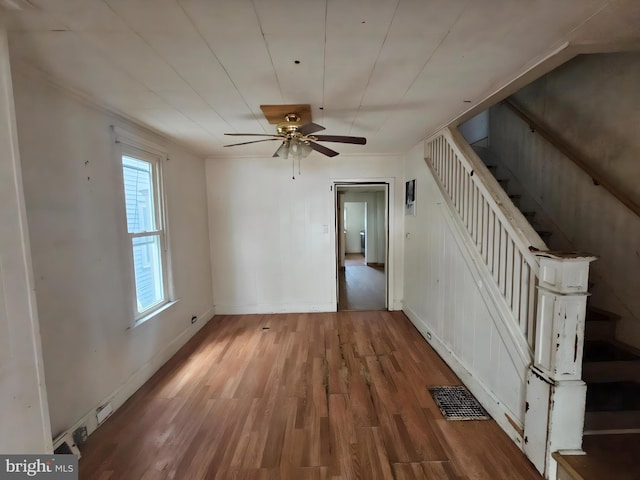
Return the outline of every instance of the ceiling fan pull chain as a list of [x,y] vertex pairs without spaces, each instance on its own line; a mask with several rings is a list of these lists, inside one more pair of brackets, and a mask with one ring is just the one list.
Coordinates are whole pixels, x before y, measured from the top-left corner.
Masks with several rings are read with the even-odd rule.
[[301,159],[302,158],[298,157],[298,174],[300,177],[301,173],[300,166]]
[[295,180],[295,159],[292,155],[292,179]]

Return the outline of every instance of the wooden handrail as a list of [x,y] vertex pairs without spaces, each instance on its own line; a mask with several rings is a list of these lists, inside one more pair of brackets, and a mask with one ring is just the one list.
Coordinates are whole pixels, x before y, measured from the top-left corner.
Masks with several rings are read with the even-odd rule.
[[504,100],[503,103],[527,124],[533,132],[537,132],[554,147],[588,174],[593,180],[595,184],[603,187],[612,195],[633,212],[640,217],[640,206],[635,201],[615,187],[603,174],[592,167],[580,158],[564,141],[509,100]]

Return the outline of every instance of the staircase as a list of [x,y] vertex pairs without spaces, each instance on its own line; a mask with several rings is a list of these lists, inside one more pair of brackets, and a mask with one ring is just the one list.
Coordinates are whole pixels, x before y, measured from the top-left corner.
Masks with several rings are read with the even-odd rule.
[[[550,245],[553,227],[550,221],[542,215],[538,206],[523,190],[521,186],[506,168],[502,167],[499,160],[488,147],[480,146],[473,146],[473,149],[483,162],[488,169],[508,195],[511,200],[535,230],[546,245]],[[563,245],[556,247],[559,249],[569,249],[570,245]]]
[[586,330],[583,363],[583,379],[588,384],[585,424],[585,435],[607,432],[624,433],[640,433],[640,352],[614,339],[615,323],[618,318],[616,314],[589,306],[587,313]]
[[[495,407],[493,415],[500,425],[522,449],[537,470],[548,478],[556,479],[557,465],[551,454],[559,450],[581,450],[587,386],[581,377],[583,345],[590,263],[598,258],[590,254],[570,251],[550,251],[538,232],[549,238],[551,230],[545,228],[548,220],[535,209],[528,208],[530,202],[511,177],[503,175],[496,163],[492,174],[477,154],[456,129],[445,128],[425,141],[424,161],[443,198],[436,205],[447,225],[448,232],[459,247],[473,282],[487,309],[489,323],[475,332],[495,331],[507,355],[499,355],[519,377],[507,380],[510,393],[500,390],[501,386],[475,385],[487,404]],[[482,373],[473,362],[460,370],[471,379]],[[505,411],[503,397],[521,402],[520,407]],[[487,351],[479,345],[477,352],[484,355]],[[497,365],[493,372],[503,369]],[[443,355],[450,353],[443,347]]]
[[[594,471],[609,471],[607,478],[640,478],[640,466],[628,477],[628,469],[616,473],[607,467],[608,463],[618,462],[613,454],[604,447],[609,439],[625,445],[626,454],[640,458],[640,442],[636,439],[640,433],[640,351],[615,340],[616,322],[620,317],[615,313],[587,305],[582,375],[587,385],[586,412],[584,430],[584,435],[601,436],[584,442],[588,454],[591,449],[594,455],[587,460],[584,455],[554,455],[559,464],[558,478],[568,479],[606,478],[592,476]],[[548,246],[552,249],[570,249],[571,245],[554,233],[555,227],[542,211],[536,202],[527,195],[518,182],[487,147],[472,147],[515,205]],[[629,438],[629,444],[624,443],[624,438]],[[622,440],[616,438],[624,433]]]

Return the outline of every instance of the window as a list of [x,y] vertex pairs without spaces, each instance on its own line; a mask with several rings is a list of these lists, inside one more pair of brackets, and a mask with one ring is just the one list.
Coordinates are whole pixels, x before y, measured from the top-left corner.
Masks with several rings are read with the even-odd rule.
[[131,250],[135,295],[134,318],[138,321],[159,309],[168,302],[166,234],[163,207],[161,172],[161,156],[141,150],[128,145],[122,145],[121,156],[128,239]]

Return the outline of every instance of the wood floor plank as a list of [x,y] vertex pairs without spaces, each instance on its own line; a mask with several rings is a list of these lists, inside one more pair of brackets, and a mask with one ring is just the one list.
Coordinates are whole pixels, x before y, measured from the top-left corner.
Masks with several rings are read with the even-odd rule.
[[456,473],[455,469],[449,461],[436,461],[432,462],[422,462],[421,464],[426,477],[431,480],[462,480],[463,478]]
[[461,383],[429,346],[401,312],[342,312],[338,313],[216,316],[89,438],[80,461],[81,480],[199,480],[364,480],[435,479],[440,480],[541,479],[530,463],[494,422],[445,422],[427,391],[428,386]]
[[407,463],[393,463],[393,469],[394,475],[396,480],[421,480],[425,479],[424,471],[420,463],[412,462]]

